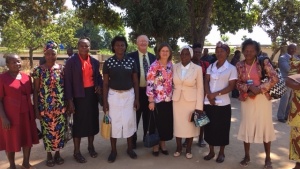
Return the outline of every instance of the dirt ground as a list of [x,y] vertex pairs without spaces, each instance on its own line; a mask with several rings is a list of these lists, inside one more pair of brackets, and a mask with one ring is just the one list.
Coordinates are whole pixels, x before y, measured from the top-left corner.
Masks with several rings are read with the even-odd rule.
[[[180,169],[184,168],[191,169],[238,169],[243,168],[239,164],[244,155],[243,148],[243,143],[236,139],[240,122],[240,103],[237,99],[232,99],[232,112],[230,138],[230,144],[225,149],[225,153],[226,157],[224,162],[220,164],[215,161],[216,157],[208,162],[202,159],[208,152],[208,146],[201,148],[196,145],[198,139],[194,137],[194,143],[192,148],[193,158],[191,159],[186,159],[184,155],[177,157],[172,157],[176,147],[175,138],[167,143],[167,145],[170,155],[166,156],[162,154],[157,157],[152,156],[151,149],[143,147],[142,139],[142,125],[139,126],[138,135],[138,143],[136,151],[138,158],[134,160],[129,158],[126,152],[126,139],[119,139],[117,144],[118,154],[116,161],[112,164],[107,162],[107,159],[110,152],[110,141],[102,139],[99,133],[95,137],[95,146],[96,150],[99,154],[97,158],[93,159],[88,155],[86,138],[82,139],[81,148],[81,152],[87,158],[87,163],[83,164],[77,163],[73,158],[73,143],[69,142],[61,152],[62,157],[65,159],[65,163],[60,166],[57,165],[52,168],[57,169],[61,168],[66,169],[79,169],[83,168],[90,169],[153,169]],[[288,160],[289,146],[289,137],[290,127],[286,124],[277,122],[276,114],[279,100],[273,101],[273,120],[277,139],[272,143],[271,156],[274,169],[290,169],[294,167],[294,162]],[[264,149],[262,144],[251,144],[250,153],[251,151],[251,162],[247,168],[250,169],[262,169],[264,164]],[[46,153],[44,150],[42,141],[37,145],[33,145],[31,156],[31,164],[40,169],[50,168],[45,165]],[[4,151],[0,151],[0,169],[5,169],[9,167]],[[16,164],[22,164],[22,155],[20,152],[16,154]],[[100,113],[100,118],[104,117],[102,110]],[[216,148],[216,153],[218,152],[218,148]]]

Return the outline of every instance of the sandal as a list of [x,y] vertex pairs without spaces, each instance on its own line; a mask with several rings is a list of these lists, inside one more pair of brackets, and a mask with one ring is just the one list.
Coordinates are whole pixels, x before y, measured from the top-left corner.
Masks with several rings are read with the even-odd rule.
[[95,151],[94,147],[90,147],[92,148],[88,147],[88,149],[89,153],[92,158],[96,158],[98,155],[99,154]]
[[186,153],[186,158],[188,159],[190,159],[194,156],[190,153]]
[[58,157],[54,157],[54,160],[57,165],[60,165],[64,163],[64,159],[59,156]]
[[46,166],[50,167],[54,167],[55,165],[55,161],[52,159],[50,159],[46,161]]
[[179,157],[181,154],[181,152],[177,151],[172,155],[175,157]]
[[244,159],[240,162],[240,166],[245,167],[247,167],[249,165],[250,161],[250,159],[242,158]]
[[74,157],[75,160],[79,163],[86,163],[87,162],[85,158],[84,158],[80,152],[78,153],[74,153],[73,157]]
[[272,164],[272,162],[270,161],[266,162],[265,161],[264,169],[273,169]]
[[209,154],[205,156],[204,159],[204,160],[208,161],[212,159],[213,157],[214,159],[215,154]]

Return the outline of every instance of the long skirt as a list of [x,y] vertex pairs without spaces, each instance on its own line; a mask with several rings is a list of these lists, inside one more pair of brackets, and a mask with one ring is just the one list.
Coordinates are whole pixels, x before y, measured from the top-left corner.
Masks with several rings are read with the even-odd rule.
[[94,85],[93,87],[89,87],[84,89],[85,93],[85,97],[81,98],[75,98],[73,99],[75,107],[75,112],[73,116],[73,137],[77,138],[84,137],[93,136],[99,133],[99,119],[98,98],[96,92],[95,94],[95,90]]
[[155,111],[150,112],[151,117],[150,128],[150,132],[148,133],[154,133],[156,129],[159,134],[160,140],[161,141],[167,141],[172,140],[173,136],[173,112],[172,101],[168,102],[164,102],[156,103],[155,106]]
[[276,137],[275,136],[274,128],[272,120],[272,105],[271,101],[267,99],[265,95],[261,94],[259,94],[253,99],[249,98],[245,101],[241,102],[241,123],[239,129],[238,136],[237,138],[247,143],[260,143],[274,141]]
[[204,126],[204,138],[206,142],[210,145],[215,146],[225,146],[229,144],[229,139],[231,120],[231,106],[230,104],[225,106],[207,105],[204,106],[204,110],[206,113],[210,121],[211,122]]
[[123,138],[128,138],[132,136],[136,131],[137,130],[136,121],[136,115],[133,105],[134,107],[134,98],[135,96],[133,88],[129,90],[121,93],[115,90],[110,89],[108,93],[109,113],[110,119],[111,117],[112,130],[111,137],[114,138],[121,138],[123,135]]
[[300,148],[299,144],[300,136],[300,127],[293,127],[292,125],[290,135],[290,144],[289,159],[297,162],[300,162]]

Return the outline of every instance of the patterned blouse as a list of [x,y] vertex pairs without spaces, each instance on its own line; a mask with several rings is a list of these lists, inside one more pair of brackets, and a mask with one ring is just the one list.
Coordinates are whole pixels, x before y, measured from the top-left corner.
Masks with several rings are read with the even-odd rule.
[[171,61],[167,62],[166,68],[163,67],[157,59],[156,61],[152,63],[148,71],[147,76],[147,88],[146,93],[148,97],[153,97],[155,103],[163,102],[163,101],[167,102],[171,101],[172,97],[172,88],[173,70],[173,66]]
[[[292,98],[291,109],[289,113],[288,120],[288,124],[291,126],[299,127],[300,125],[300,90],[292,90]],[[290,64],[291,68],[289,72],[289,76],[290,75],[300,74],[300,60],[293,57],[291,60]]]
[[[237,85],[236,83],[237,88],[240,92],[239,100],[243,100],[242,101],[248,98],[248,96],[247,92],[250,86],[245,82],[248,80],[245,62],[244,60],[237,63],[236,66],[238,72],[238,76]],[[271,100],[271,98],[268,92],[278,81],[279,80],[277,74],[277,73],[273,67],[272,66],[270,62],[266,59],[264,62],[265,71],[266,71],[268,77],[270,77],[268,81],[264,83],[262,83],[258,86],[260,89],[262,93],[264,93],[268,100]],[[256,59],[256,66],[258,75],[261,80],[262,74],[262,69],[258,61]]]

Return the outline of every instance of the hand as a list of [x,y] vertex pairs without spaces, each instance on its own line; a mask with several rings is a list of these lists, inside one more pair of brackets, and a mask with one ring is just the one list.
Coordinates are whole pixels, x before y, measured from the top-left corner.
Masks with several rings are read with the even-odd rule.
[[137,110],[140,108],[139,101],[138,100],[134,100],[134,105],[133,105],[136,111]]
[[102,88],[100,86],[96,86],[95,89],[95,93],[99,94],[100,96],[102,93]]
[[73,101],[69,101],[67,105],[67,111],[70,115],[71,114],[75,113],[75,109]]
[[108,102],[104,102],[103,105],[103,111],[104,113],[109,111],[109,106]]
[[149,108],[149,110],[154,111],[155,105],[155,103],[154,102],[150,102],[148,106]]
[[213,93],[209,93],[211,94],[207,94],[208,101],[209,100],[215,100],[215,98],[217,95]]
[[38,112],[34,115],[36,115],[36,119],[41,120],[42,120],[42,118],[39,112]]
[[215,104],[215,99],[213,99],[209,100],[209,101],[211,105],[215,105],[216,103]]
[[5,129],[9,130],[11,127],[10,121],[6,118],[1,118],[2,122],[2,128]]
[[254,93],[252,94],[256,94],[255,95],[262,93],[261,92],[260,88],[257,87],[253,85],[252,84],[249,88],[250,91]]
[[255,94],[251,91],[249,91],[248,94],[249,97],[255,97],[257,95]]

